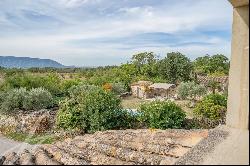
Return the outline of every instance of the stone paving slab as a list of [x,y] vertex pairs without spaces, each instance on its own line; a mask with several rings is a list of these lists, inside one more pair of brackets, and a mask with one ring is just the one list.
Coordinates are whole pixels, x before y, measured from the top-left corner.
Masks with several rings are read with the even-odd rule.
[[199,164],[206,165],[208,164],[213,165],[249,165],[249,130],[242,130],[230,128],[224,128],[224,131],[228,131],[229,133],[228,137],[215,147],[213,152],[212,152],[204,158],[204,160]]
[[230,128],[224,125],[223,125],[209,131],[209,136],[204,139],[188,152],[179,159],[175,164],[178,165],[249,165],[249,130],[242,130]]

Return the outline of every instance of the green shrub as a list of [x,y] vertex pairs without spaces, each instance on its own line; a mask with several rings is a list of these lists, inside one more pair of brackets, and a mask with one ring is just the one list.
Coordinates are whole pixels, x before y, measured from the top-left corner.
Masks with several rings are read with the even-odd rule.
[[122,94],[122,93],[126,92],[126,89],[124,84],[119,82],[120,83],[113,83],[112,86],[112,92],[113,92],[118,95]]
[[74,86],[69,90],[70,97],[67,98],[60,103],[60,107],[57,116],[56,123],[58,127],[65,129],[80,129],[86,132],[92,133],[96,131],[103,130],[118,128],[123,128],[127,126],[126,118],[129,118],[127,114],[121,109],[120,104],[121,100],[114,95],[114,94],[104,90],[100,87],[93,86],[89,85],[80,85],[78,86]]
[[6,92],[2,91],[0,91],[0,105],[3,103],[6,98]]
[[23,107],[23,102],[25,99],[25,97],[28,93],[26,89],[24,88],[20,88],[18,89],[13,89],[9,91],[5,92],[2,93],[1,98],[1,111],[8,113],[12,113],[13,112],[17,109],[22,109]]
[[216,94],[211,94],[206,96],[202,99],[203,100],[198,103],[197,104],[193,112],[194,112],[195,115],[211,119],[211,120],[215,120],[222,119],[225,115],[227,103],[227,100],[225,96],[224,95]]
[[225,95],[221,95],[217,93],[213,94],[212,94],[205,96],[203,100],[212,100],[210,101],[216,105],[218,105],[222,106],[227,107],[227,97]]
[[69,95],[68,92],[71,87],[76,86],[80,84],[80,81],[78,80],[65,80],[63,81],[62,81],[61,85],[60,85],[62,93],[65,95]]
[[52,95],[56,96],[60,96],[62,93],[61,89],[59,85],[61,84],[61,80],[59,76],[57,74],[51,73],[47,75],[42,77],[42,81],[43,80],[41,85],[38,87],[43,87],[43,88],[48,90]]
[[183,122],[186,116],[184,111],[178,106],[174,103],[169,101],[162,101],[164,102],[158,101],[152,101],[154,102],[142,104],[139,110],[140,114],[141,112],[140,121],[146,123],[149,127],[154,128],[164,129],[171,128],[181,128]]
[[101,86],[108,82],[110,82],[110,77],[109,77],[105,75],[102,75],[98,76],[94,76],[88,79],[87,82],[87,83],[92,85]]
[[31,89],[25,97],[23,103],[23,108],[26,110],[38,110],[52,106],[53,102],[53,98],[50,92],[49,91],[42,88],[34,88],[36,89]]
[[122,129],[135,128],[138,122],[136,117],[137,116],[133,115],[126,110],[121,109],[117,109],[119,110],[113,111],[110,114],[110,115],[105,116],[107,124],[105,129]]
[[97,86],[84,84],[85,83],[82,83],[76,86],[77,85],[75,85],[70,88],[69,89],[68,91],[70,99],[71,98],[76,98],[76,99],[80,98],[80,95],[86,93],[88,93],[95,90],[100,89]]
[[51,74],[43,75],[37,75],[27,74],[21,73],[23,74],[17,74],[11,75],[5,78],[5,80],[2,86],[1,85],[1,90],[8,90],[16,88],[25,88],[28,90],[35,88],[43,87],[43,88],[48,90],[51,94],[55,95],[59,95],[62,93],[59,84],[60,86],[61,81],[58,75],[50,73]]
[[27,88],[18,88],[16,89],[12,89],[8,91],[4,92],[1,93],[0,98],[0,109],[2,112],[9,113],[14,113],[16,109],[23,110],[37,110],[47,108],[51,106],[53,102],[53,99],[51,94],[46,90],[42,88],[38,88],[32,89],[29,91],[25,89]]
[[222,106],[218,105],[217,105],[211,100],[204,100],[200,102],[196,105],[196,106],[194,110],[194,114],[200,116],[211,119],[212,120],[216,120],[220,119],[223,114],[223,112],[224,112],[226,108]]
[[17,74],[21,74],[20,75],[25,73],[23,69],[8,69],[6,70],[5,71],[5,77],[9,77]]

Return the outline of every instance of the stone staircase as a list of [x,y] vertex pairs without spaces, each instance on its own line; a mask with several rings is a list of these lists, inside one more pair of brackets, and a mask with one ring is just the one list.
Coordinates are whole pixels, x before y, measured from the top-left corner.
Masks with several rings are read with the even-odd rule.
[[0,159],[0,164],[9,165],[84,165],[172,165],[176,163],[181,156],[182,156],[203,139],[208,136],[208,130],[154,130],[142,129],[140,130],[113,130],[101,132],[97,132],[94,134],[87,134],[83,136],[78,136],[73,139],[67,139],[61,142],[58,142],[52,145],[40,145],[30,149],[26,149],[20,152],[10,152],[2,157]]

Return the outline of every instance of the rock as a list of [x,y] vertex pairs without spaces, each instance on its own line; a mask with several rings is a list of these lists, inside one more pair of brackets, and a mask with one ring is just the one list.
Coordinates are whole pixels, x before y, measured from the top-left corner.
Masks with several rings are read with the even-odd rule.
[[170,158],[166,159],[165,159],[161,161],[159,165],[173,165],[175,162],[175,160],[173,160]]
[[25,149],[23,153],[20,154],[20,160],[19,161],[20,165],[34,165],[35,163],[34,162],[34,158],[31,153],[27,150]]
[[5,160],[5,156],[0,156],[0,165],[4,165],[3,164]]
[[18,157],[16,153],[15,152],[11,152],[6,155],[5,156],[5,162],[4,160],[3,165],[17,165],[18,163]]
[[4,115],[0,115],[0,133],[15,132],[17,130],[19,122],[18,121],[15,117]]
[[60,163],[54,160],[49,156],[46,154],[46,152],[39,147],[37,148],[36,148],[34,153],[35,159],[35,164],[38,165],[61,165]]
[[38,134],[48,131],[50,128],[50,123],[49,118],[50,114],[48,113],[43,114],[41,117],[38,117],[33,128],[32,127],[32,131],[34,134]]
[[34,112],[29,112],[19,111],[16,116],[10,116],[0,115],[0,133],[13,132],[19,132],[33,134],[40,134],[49,131],[54,128],[55,122],[56,111],[54,111],[44,110],[46,109]]

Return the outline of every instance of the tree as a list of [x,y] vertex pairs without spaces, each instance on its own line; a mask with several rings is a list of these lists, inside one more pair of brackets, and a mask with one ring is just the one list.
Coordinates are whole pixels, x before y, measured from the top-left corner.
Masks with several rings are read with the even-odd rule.
[[210,74],[217,72],[215,71],[220,72],[225,72],[223,73],[228,74],[229,72],[229,59],[223,55],[222,54],[219,54],[215,55],[210,58],[210,64],[209,62],[210,69],[209,67],[210,71],[209,70]]
[[207,55],[207,56],[195,58],[197,59],[194,61],[194,65],[195,71],[197,74],[214,75],[227,75],[229,72],[229,59],[223,55],[222,54],[218,54],[211,56],[211,57]]
[[200,74],[209,73],[208,65],[210,60],[210,57],[209,56],[205,56],[203,57],[199,57],[195,59],[194,64],[194,69],[195,73]]
[[162,59],[159,63],[160,63],[160,72],[163,77],[164,78],[170,82],[175,84],[182,81],[190,81],[191,79],[191,74],[193,70],[193,67],[191,62],[189,58],[188,58],[184,55],[178,52],[171,52],[173,53],[168,53],[166,58]]
[[202,96],[206,94],[206,88],[204,86],[197,84],[194,82],[182,82],[178,87],[177,91],[178,95],[179,96],[183,99],[184,99],[191,98],[189,99],[195,100],[197,96]]
[[118,68],[114,69],[111,71],[114,75],[115,81],[113,82],[118,82],[123,83],[126,90],[127,91],[131,90],[130,89],[130,85],[132,81],[136,76],[137,70],[135,65],[134,64],[126,63],[127,64],[123,64]]
[[155,65],[156,65],[158,60],[157,59],[156,54],[155,56],[153,52],[145,52],[141,53],[133,55],[132,60],[132,64],[134,64],[137,70],[137,73],[140,75],[155,76],[153,75],[157,74]]

